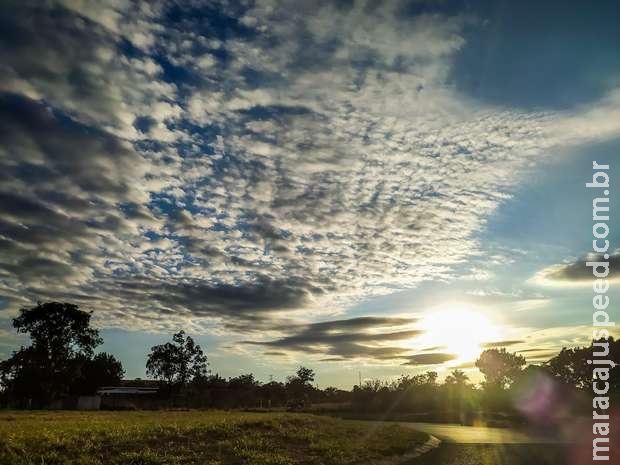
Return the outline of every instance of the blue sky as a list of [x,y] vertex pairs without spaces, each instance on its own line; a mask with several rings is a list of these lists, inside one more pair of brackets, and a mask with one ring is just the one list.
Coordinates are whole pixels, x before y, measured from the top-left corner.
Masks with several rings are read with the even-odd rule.
[[[527,355],[530,363],[540,363],[563,347],[588,341],[592,292],[587,281],[574,276],[592,245],[592,189],[587,189],[593,160],[611,165],[610,250],[617,259],[619,221],[614,214],[616,161],[620,145],[620,75],[617,3],[472,1],[468,2],[387,1],[383,2],[226,1],[98,2],[64,0],[51,3],[9,2],[1,7],[0,157],[0,355],[6,356],[22,342],[9,325],[19,308],[48,300],[70,301],[90,310],[106,342],[102,348],[122,359],[129,377],[143,376],[147,350],[182,327],[203,344],[214,370],[226,376],[252,371],[261,379],[282,379],[303,363],[316,369],[320,385],[352,386],[359,376],[388,378],[403,373],[463,367],[476,379],[471,363],[484,347],[504,346]],[[612,268],[611,302],[620,295]]]

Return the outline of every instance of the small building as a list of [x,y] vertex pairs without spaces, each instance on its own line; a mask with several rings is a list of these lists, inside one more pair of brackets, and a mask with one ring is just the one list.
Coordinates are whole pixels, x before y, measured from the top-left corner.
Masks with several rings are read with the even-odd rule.
[[162,402],[159,395],[159,388],[154,386],[135,386],[129,385],[124,382],[122,386],[108,386],[100,387],[95,393],[101,398],[100,408],[106,410],[125,410],[148,409],[155,409],[160,408]]
[[109,387],[101,387],[96,391],[97,395],[102,396],[121,396],[144,395],[148,395],[157,394],[160,390],[156,387],[127,386],[113,386]]
[[77,410],[99,410],[101,406],[101,396],[97,395],[93,395],[89,396],[79,396],[77,400],[77,404],[76,406]]

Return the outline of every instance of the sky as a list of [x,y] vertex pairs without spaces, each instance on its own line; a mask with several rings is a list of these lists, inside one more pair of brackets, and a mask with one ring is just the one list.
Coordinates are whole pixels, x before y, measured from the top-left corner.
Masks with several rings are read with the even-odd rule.
[[[301,364],[314,368],[319,386],[351,387],[361,377],[386,379],[435,369],[441,376],[458,367],[477,380],[473,362],[483,348],[503,347],[526,356],[529,363],[542,363],[565,346],[586,345],[591,336],[593,291],[585,261],[592,258],[592,198],[592,161],[610,165],[610,250],[612,266],[620,257],[620,216],[614,215],[620,144],[620,7],[617,2],[536,1],[156,1],[2,1],[0,20],[0,359],[28,341],[14,333],[10,321],[21,308],[49,300],[72,302],[89,311],[105,342],[101,348],[122,360],[129,378],[144,377],[148,350],[182,328],[203,345],[213,371],[229,377],[252,371],[260,380],[283,380]],[[610,314],[617,316],[620,274],[611,266]]]

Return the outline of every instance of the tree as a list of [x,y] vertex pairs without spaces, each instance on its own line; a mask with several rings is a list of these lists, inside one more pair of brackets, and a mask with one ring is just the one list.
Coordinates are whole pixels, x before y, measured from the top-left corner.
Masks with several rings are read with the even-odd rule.
[[233,407],[253,407],[259,404],[258,396],[260,383],[255,379],[253,374],[242,374],[228,379],[228,394],[231,398]]
[[95,347],[103,342],[96,329],[90,327],[91,313],[80,310],[77,305],[66,303],[51,302],[40,304],[32,308],[22,308],[18,317],[13,320],[13,325],[17,332],[29,334],[33,349],[47,356],[48,360],[53,368],[57,364],[62,365],[65,361],[80,356],[92,357]]
[[95,349],[102,341],[97,330],[90,326],[91,313],[83,311],[73,304],[56,302],[38,303],[33,308],[22,308],[18,317],[13,320],[13,326],[18,332],[30,335],[31,343],[30,347],[23,347],[0,365],[0,380],[9,397],[25,405],[32,401],[36,405],[44,405],[50,401],[68,395],[73,385],[81,376],[81,370],[84,362],[91,359]]
[[173,335],[173,342],[168,342],[164,344],[153,346],[147,360],[146,366],[148,375],[165,383],[170,392],[176,391],[190,382],[197,378],[205,377],[208,373],[208,361],[201,348],[190,336],[186,336],[184,330]]
[[8,360],[0,362],[0,377],[3,393],[10,402],[21,407],[42,406],[54,398],[52,378],[52,374],[45,362],[45,356],[40,354],[31,347],[22,348],[14,352]]
[[489,349],[482,352],[476,363],[476,367],[482,372],[485,377],[485,387],[503,390],[510,386],[518,377],[526,360],[523,356],[507,352],[505,348],[499,349]]
[[461,370],[455,368],[445,379],[445,384],[449,386],[453,386],[459,389],[463,389],[467,387],[469,382],[468,376]]
[[261,384],[255,379],[253,374],[251,373],[249,374],[242,374],[235,377],[229,378],[228,385],[230,389],[239,390],[250,390],[255,388]]
[[592,381],[592,368],[587,365],[587,360],[591,358],[591,352],[586,348],[577,347],[575,348],[562,348],[559,354],[550,359],[546,364],[552,376],[564,384],[571,385],[579,389],[589,389]]
[[297,372],[296,371],[297,378],[302,382],[300,383],[305,384],[309,385],[314,381],[315,377],[315,373],[312,369],[301,366],[300,366]]
[[445,379],[442,389],[442,394],[440,406],[447,414],[449,419],[457,419],[462,423],[469,423],[472,410],[473,394],[473,390],[468,377],[462,370],[454,369]]
[[411,375],[401,375],[395,382],[393,386],[394,391],[400,393],[397,402],[398,406],[393,408],[402,408],[414,411],[420,411],[424,409],[431,409],[435,407],[437,400],[437,383],[438,373],[434,371],[429,371],[421,374]]
[[280,382],[276,381],[271,381],[264,384],[260,387],[261,395],[266,401],[266,406],[270,408],[277,405],[281,405],[285,404],[286,400],[286,388],[284,384]]
[[[609,337],[608,340],[595,341],[588,347],[562,348],[559,354],[549,360],[545,365],[551,375],[556,379],[565,384],[573,386],[578,389],[585,390],[591,390],[593,371],[594,366],[587,363],[588,361],[593,359],[593,354],[594,344],[607,344],[609,348],[609,353],[606,359],[611,360],[618,360],[620,357],[620,341],[615,341],[613,337]],[[609,382],[611,391],[615,391],[620,389],[620,368],[616,367],[610,369]]]
[[114,386],[119,384],[123,378],[125,372],[121,363],[113,355],[104,352],[96,354],[92,359],[84,361],[82,369],[82,378],[76,390],[83,394],[92,394],[99,388],[103,386]]
[[296,373],[296,376],[291,376],[287,378],[286,387],[287,396],[289,400],[289,406],[295,408],[300,407],[306,404],[310,401],[310,395],[314,389],[311,384],[315,378],[315,374],[314,370],[301,366],[300,366]]

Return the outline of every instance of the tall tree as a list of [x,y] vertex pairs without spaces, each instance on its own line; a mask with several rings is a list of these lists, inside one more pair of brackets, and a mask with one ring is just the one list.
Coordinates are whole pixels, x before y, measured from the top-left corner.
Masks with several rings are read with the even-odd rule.
[[77,305],[57,302],[40,303],[33,308],[21,308],[19,316],[13,320],[13,326],[18,332],[28,334],[32,342],[33,349],[45,355],[52,366],[56,364],[62,364],[67,360],[80,356],[91,357],[95,348],[103,342],[97,330],[90,326],[91,313],[79,309]]
[[30,335],[31,343],[30,347],[23,347],[0,365],[0,380],[12,399],[24,401],[30,399],[36,404],[43,405],[50,401],[67,395],[76,381],[81,378],[83,363],[91,359],[96,346],[102,342],[97,330],[90,326],[91,313],[83,311],[73,304],[56,302],[38,303],[33,308],[22,308],[19,315],[13,320],[13,326],[18,332]]
[[91,359],[85,361],[82,367],[82,377],[76,387],[75,391],[81,394],[92,394],[99,388],[105,386],[115,386],[119,384],[123,378],[125,372],[121,363],[113,355],[103,352],[97,354]]
[[300,366],[296,373],[297,377],[301,382],[302,384],[307,385],[305,384],[310,384],[314,381],[315,377],[315,372],[311,369],[306,367]]
[[[589,347],[564,348],[555,356],[548,361],[545,365],[551,375],[561,382],[583,390],[590,390],[592,384],[593,370],[595,366],[586,363],[593,358],[594,344],[605,345],[605,349],[610,351],[605,359],[616,361],[620,359],[620,340],[615,340],[612,336],[606,340],[593,341]],[[620,389],[620,367],[616,366],[609,368],[609,380],[611,391],[616,391]],[[604,349],[597,346],[596,352]]]
[[314,390],[311,383],[315,380],[315,371],[306,367],[300,366],[296,373],[296,376],[291,376],[287,378],[286,387],[286,391],[290,406],[295,407],[300,407],[306,404],[310,401],[310,396]]
[[526,359],[520,355],[507,352],[505,348],[499,349],[489,349],[482,352],[476,363],[476,367],[482,372],[485,377],[485,384],[487,388],[498,388],[502,390],[510,386],[518,377],[521,372],[522,368],[526,363]]
[[457,413],[459,421],[464,422],[468,421],[467,418],[468,412],[471,412],[471,403],[473,390],[468,377],[463,370],[454,369],[450,374],[446,376],[443,387],[443,396],[440,403],[441,408],[447,410],[451,416]]
[[206,376],[209,373],[207,356],[203,352],[200,346],[196,344],[194,340],[183,331],[181,331],[173,335],[173,341],[164,344],[153,346],[147,360],[146,366],[148,375],[165,383],[171,393],[176,391],[194,379]]
[[462,389],[468,386],[469,380],[468,376],[461,370],[455,368],[445,379],[445,384],[449,386],[453,386],[457,388]]

